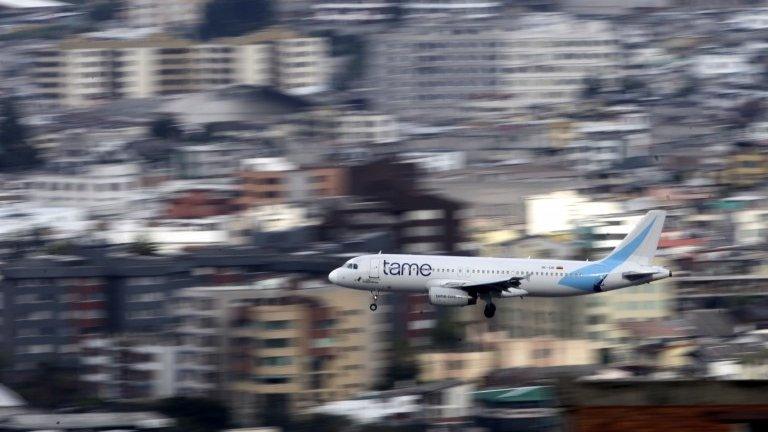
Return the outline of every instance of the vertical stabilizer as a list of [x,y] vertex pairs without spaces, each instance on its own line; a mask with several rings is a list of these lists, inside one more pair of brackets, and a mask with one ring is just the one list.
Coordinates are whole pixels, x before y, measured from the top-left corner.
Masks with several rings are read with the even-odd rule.
[[649,265],[656,252],[666,215],[666,211],[654,210],[647,213],[635,227],[613,251],[601,261],[606,262],[611,262],[618,265],[627,261],[642,265]]

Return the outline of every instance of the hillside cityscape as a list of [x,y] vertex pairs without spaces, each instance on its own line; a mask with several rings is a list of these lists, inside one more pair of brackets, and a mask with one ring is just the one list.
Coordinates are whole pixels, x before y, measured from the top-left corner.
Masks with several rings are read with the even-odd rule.
[[[768,0],[0,0],[0,427],[0,431],[519,432],[768,431]],[[616,247],[648,210],[668,212],[655,263],[672,270],[673,277],[650,284],[582,297],[504,299],[492,319],[484,318],[482,306],[435,307],[424,294],[382,293],[376,312],[369,309],[374,294],[331,285],[327,273],[353,257],[377,252],[469,256],[598,260]]]

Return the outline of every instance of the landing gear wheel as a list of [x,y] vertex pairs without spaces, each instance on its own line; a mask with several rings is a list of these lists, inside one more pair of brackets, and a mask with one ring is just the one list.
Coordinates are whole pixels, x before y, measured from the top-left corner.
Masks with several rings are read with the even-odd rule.
[[486,318],[490,318],[494,317],[496,309],[496,307],[493,303],[489,303],[485,306],[484,310],[484,314]]
[[377,303],[379,296],[379,292],[377,291],[373,291],[372,289],[371,294],[372,298],[372,302],[368,308],[372,311],[376,311],[378,307]]

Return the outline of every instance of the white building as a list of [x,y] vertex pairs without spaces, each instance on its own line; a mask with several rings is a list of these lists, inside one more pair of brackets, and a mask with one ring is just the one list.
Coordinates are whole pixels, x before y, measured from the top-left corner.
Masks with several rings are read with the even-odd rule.
[[278,87],[290,93],[299,94],[312,93],[327,89],[329,77],[329,61],[330,53],[328,44],[325,39],[316,37],[304,37],[295,36],[278,39],[275,43],[275,57],[274,62],[276,70],[276,83]]
[[245,228],[260,232],[271,232],[295,229],[318,224],[320,220],[313,218],[309,216],[309,208],[294,204],[275,204],[252,207],[243,212],[239,222]]
[[332,0],[330,1],[317,1],[311,6],[313,19],[318,22],[338,24],[350,24],[379,22],[389,20],[393,18],[392,7],[392,2],[387,0]]
[[0,208],[0,237],[7,240],[16,236],[25,235],[34,230],[46,230],[48,238],[72,238],[80,236],[87,232],[94,225],[88,219],[85,209],[70,207],[52,207],[38,206],[31,203],[4,203]]
[[420,169],[428,173],[432,173],[450,171],[464,169],[466,166],[466,153],[462,151],[437,151],[433,152],[409,152],[401,154],[400,157],[403,162],[416,164]]
[[768,141],[768,122],[764,121],[751,123],[747,129],[747,138],[751,140],[758,141]]
[[757,66],[750,63],[748,56],[741,54],[706,54],[695,57],[693,65],[693,72],[700,77],[710,77],[728,75],[741,76],[741,77],[759,72]]
[[147,28],[156,28],[167,29],[188,27],[197,25],[201,20],[203,9],[207,0],[125,0],[123,3],[124,7],[122,13],[125,20],[130,27]]
[[112,213],[117,214],[126,210],[131,203],[141,198],[142,190],[139,166],[133,163],[92,164],[76,172],[70,173],[51,173],[30,175],[17,183],[29,199],[46,206],[61,207],[75,207],[102,214]]
[[499,14],[503,6],[501,1],[483,0],[408,0],[401,4],[406,16],[410,18],[420,19],[429,18],[488,18],[493,17]]
[[560,191],[552,193],[527,197],[525,201],[526,217],[526,234],[531,235],[548,235],[558,233],[569,232],[579,227],[582,222],[592,218],[608,214],[621,213],[621,202],[604,202],[592,201],[587,197],[572,191]]
[[768,209],[749,209],[736,212],[733,214],[734,234],[734,238],[735,244],[759,244],[768,241]]
[[200,42],[170,38],[162,35],[139,39],[74,39],[65,41],[56,46],[34,52],[32,80],[39,90],[39,97],[68,106],[87,106],[102,101],[125,98],[142,98],[209,90],[238,84],[255,85],[274,85],[285,91],[299,93],[308,93],[325,88],[330,77],[327,42],[323,38],[305,37],[284,29],[272,29],[245,36]]
[[750,8],[749,12],[739,12],[732,15],[730,19],[726,20],[724,23],[736,29],[749,31],[760,30],[768,28],[768,9],[760,8]]
[[368,112],[355,111],[351,111],[339,115],[336,119],[336,135],[340,143],[347,144],[359,144],[363,143],[384,144],[397,142],[400,138],[398,122],[391,115]]
[[191,219],[154,219],[150,220],[138,219],[124,219],[109,221],[109,225],[98,234],[110,244],[130,244],[140,240],[149,242],[157,246],[160,251],[167,252],[178,251],[188,247],[230,244],[232,239],[231,230],[233,223],[233,218],[229,216],[216,216],[207,218]]
[[82,354],[80,359],[83,370],[82,380],[95,388],[99,397],[107,399],[155,399],[171,397],[177,395],[177,359],[179,348],[172,344],[147,337],[146,339],[112,338],[87,339],[82,342]]

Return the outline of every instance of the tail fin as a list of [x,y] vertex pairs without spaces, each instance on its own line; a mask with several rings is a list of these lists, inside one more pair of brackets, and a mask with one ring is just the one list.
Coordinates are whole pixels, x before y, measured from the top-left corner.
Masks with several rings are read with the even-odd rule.
[[614,262],[619,264],[628,261],[642,265],[648,265],[654,257],[662,230],[666,215],[666,211],[654,210],[647,213],[635,227],[613,251],[601,261],[607,261]]

